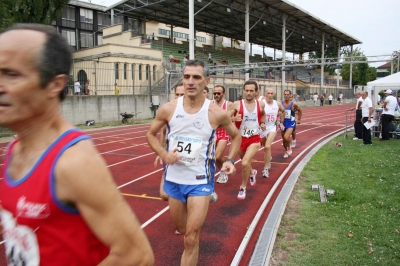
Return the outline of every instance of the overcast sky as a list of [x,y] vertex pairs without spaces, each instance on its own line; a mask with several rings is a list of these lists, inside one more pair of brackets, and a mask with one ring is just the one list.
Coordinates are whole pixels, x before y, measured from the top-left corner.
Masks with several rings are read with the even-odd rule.
[[[360,47],[366,56],[379,55],[387,55],[396,50],[400,50],[400,36],[399,32],[400,22],[400,0],[308,0],[286,0],[317,17],[327,23],[361,41],[363,43],[354,47]],[[90,0],[94,3],[109,6],[121,0]]]

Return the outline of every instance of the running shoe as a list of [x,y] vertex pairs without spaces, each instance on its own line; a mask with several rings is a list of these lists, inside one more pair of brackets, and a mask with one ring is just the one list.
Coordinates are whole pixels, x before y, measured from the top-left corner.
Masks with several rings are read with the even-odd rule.
[[291,148],[294,148],[296,145],[296,140],[292,140]]
[[256,184],[256,178],[257,170],[253,169],[252,172],[252,174],[250,176],[250,185],[253,186]]
[[288,158],[289,157],[288,152],[285,152],[284,156],[282,157],[284,158]]
[[269,169],[268,168],[264,168],[263,172],[262,173],[262,177],[264,178],[268,178],[269,176]]
[[210,202],[213,203],[217,201],[218,200],[218,196],[216,192],[214,190],[210,195]]
[[227,183],[228,179],[228,177],[225,173],[221,172],[220,173],[218,180],[217,178],[217,183]]
[[242,200],[246,198],[246,188],[243,188],[241,186],[238,194],[237,199]]
[[289,156],[292,155],[292,149],[289,148],[287,151],[287,153]]

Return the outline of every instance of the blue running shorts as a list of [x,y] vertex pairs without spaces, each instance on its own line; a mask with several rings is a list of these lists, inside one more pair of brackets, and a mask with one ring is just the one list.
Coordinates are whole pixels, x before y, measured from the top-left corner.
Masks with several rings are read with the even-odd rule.
[[195,185],[187,185],[179,184],[165,180],[164,181],[164,185],[163,187],[165,192],[171,197],[179,200],[183,202],[183,203],[187,203],[187,198],[190,196],[203,196],[210,195],[214,190],[214,178],[211,179],[209,183],[205,184]]

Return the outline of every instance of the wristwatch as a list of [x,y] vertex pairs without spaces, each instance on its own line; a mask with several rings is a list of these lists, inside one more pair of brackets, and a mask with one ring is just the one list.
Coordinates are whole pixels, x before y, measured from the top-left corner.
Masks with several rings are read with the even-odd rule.
[[224,161],[227,162],[231,162],[234,166],[235,162],[233,159],[229,158],[228,158]]

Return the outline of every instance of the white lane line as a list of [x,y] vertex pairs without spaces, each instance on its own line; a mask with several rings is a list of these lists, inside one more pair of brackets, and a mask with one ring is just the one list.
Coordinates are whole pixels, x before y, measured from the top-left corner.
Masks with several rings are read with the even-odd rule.
[[342,128],[328,134],[322,137],[315,141],[307,147],[291,161],[279,177],[277,181],[276,181],[261,205],[259,209],[254,217],[252,222],[249,226],[243,239],[230,265],[232,266],[239,265],[241,259],[243,255],[253,233],[263,213],[271,198],[287,173],[292,167],[300,158],[305,153],[315,145],[325,138],[329,137],[328,136],[341,131],[344,128]]
[[151,218],[141,225],[141,227],[142,229],[146,227],[146,226],[152,222],[164,213],[169,209],[169,206],[166,207]]

